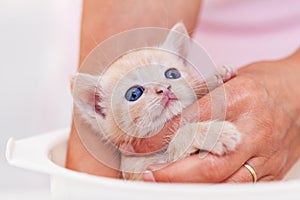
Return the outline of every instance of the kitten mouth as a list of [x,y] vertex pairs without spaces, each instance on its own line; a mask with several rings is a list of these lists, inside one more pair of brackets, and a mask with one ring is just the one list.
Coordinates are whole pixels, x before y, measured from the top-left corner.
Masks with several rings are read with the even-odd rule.
[[164,97],[163,100],[163,104],[164,108],[166,108],[173,102],[177,101],[178,99],[175,95],[174,93],[170,92],[171,93],[167,93]]

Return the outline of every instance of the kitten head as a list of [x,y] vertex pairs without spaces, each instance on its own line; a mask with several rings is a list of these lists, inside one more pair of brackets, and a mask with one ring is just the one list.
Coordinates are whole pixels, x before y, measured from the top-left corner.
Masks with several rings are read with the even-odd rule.
[[[187,62],[182,58],[188,55],[189,40],[187,32],[183,24],[181,23],[175,25],[169,33],[164,43],[158,48],[151,48],[134,51],[124,55],[112,64],[101,77],[78,73],[72,80],[72,90],[75,105],[84,119],[97,131],[103,134],[114,143],[118,144],[129,141],[134,138],[141,138],[150,136],[160,130],[166,122],[179,113],[203,94],[205,89],[201,83],[200,78],[197,73],[193,68],[188,66]],[[95,117],[98,123],[95,123]]]

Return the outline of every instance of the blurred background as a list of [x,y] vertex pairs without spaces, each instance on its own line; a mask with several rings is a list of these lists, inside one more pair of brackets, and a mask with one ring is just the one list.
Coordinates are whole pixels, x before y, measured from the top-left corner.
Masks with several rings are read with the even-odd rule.
[[[49,186],[48,176],[9,166],[6,161],[5,156],[5,149],[7,140],[11,137],[18,139],[31,136],[56,129],[68,127],[70,125],[72,112],[72,101],[69,89],[69,75],[75,72],[78,64],[81,9],[81,0],[28,0],[24,1],[18,0],[0,0],[0,100],[0,199],[8,199],[9,196],[15,197],[30,198],[25,194],[30,193],[32,189],[37,196],[40,192],[43,197],[45,197],[44,193],[49,194]],[[30,199],[34,199],[33,195]]]

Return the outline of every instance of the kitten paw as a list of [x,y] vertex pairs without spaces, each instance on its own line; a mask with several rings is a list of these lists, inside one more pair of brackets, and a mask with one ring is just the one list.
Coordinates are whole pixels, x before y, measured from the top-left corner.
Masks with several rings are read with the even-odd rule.
[[228,152],[235,150],[236,146],[240,143],[241,139],[241,135],[239,131],[237,129],[235,125],[229,122],[225,121],[221,122],[214,122],[217,123],[221,123],[219,134],[217,136],[215,144],[213,145],[211,150],[209,151],[212,153],[218,155],[222,155]]
[[237,75],[237,71],[230,66],[226,65],[223,65],[223,66],[219,68],[217,73],[219,77],[219,80],[223,82],[224,83],[228,81]]
[[168,155],[168,162],[172,162],[181,159],[190,155],[200,150],[204,150],[212,153],[218,155],[222,155],[229,152],[234,150],[241,140],[241,134],[237,129],[235,125],[227,121],[209,121],[205,122],[190,123],[186,125],[178,130],[170,142],[167,150],[165,155]]

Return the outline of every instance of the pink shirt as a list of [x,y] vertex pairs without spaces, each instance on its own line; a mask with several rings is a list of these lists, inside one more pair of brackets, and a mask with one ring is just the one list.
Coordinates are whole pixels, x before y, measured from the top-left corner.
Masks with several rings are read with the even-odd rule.
[[300,0],[253,0],[249,1],[233,0],[205,0],[203,5],[193,38],[205,48],[212,59],[217,65],[228,64],[238,67],[245,65],[251,62],[262,60],[278,59],[286,56],[292,53],[300,47]]

